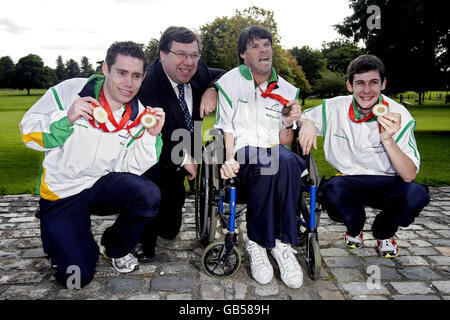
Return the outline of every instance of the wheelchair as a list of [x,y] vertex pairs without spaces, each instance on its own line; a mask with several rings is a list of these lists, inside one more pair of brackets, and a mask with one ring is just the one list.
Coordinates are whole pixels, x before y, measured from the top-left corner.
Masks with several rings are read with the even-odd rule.
[[[200,172],[195,181],[195,218],[197,238],[204,247],[202,258],[202,267],[205,273],[214,278],[230,278],[239,271],[242,260],[241,254],[237,247],[236,221],[246,211],[245,204],[245,196],[238,192],[233,180],[223,180],[220,176],[220,169],[225,157],[225,147],[223,131],[219,129],[210,129],[209,134],[212,138],[202,149],[203,154]],[[297,230],[300,247],[306,246],[305,257],[308,273],[311,279],[315,280],[320,277],[321,263],[321,257],[317,230],[320,219],[321,207],[318,200],[319,177],[316,164],[311,154],[303,157],[309,173],[302,178],[302,193],[299,198],[297,209]],[[228,231],[223,240],[216,240],[217,224]],[[301,155],[300,145],[294,140],[292,151]]]

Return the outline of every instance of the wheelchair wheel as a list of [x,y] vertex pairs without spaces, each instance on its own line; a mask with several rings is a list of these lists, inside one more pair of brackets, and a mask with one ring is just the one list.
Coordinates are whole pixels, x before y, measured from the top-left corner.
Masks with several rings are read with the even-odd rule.
[[207,247],[205,249],[202,256],[202,265],[203,269],[207,275],[216,278],[223,278],[221,279],[232,277],[240,269],[242,257],[239,251],[234,245],[231,251],[227,257],[224,256],[225,246],[225,242],[213,242]]
[[215,238],[216,214],[217,208],[211,205],[212,190],[211,175],[212,166],[203,163],[201,167],[201,172],[196,183],[195,202],[195,216],[197,236],[202,245],[207,245]]
[[312,280],[316,280],[320,277],[321,265],[321,260],[320,247],[318,243],[317,238],[313,237],[310,237],[308,242],[307,249],[306,261],[307,263],[309,275]]

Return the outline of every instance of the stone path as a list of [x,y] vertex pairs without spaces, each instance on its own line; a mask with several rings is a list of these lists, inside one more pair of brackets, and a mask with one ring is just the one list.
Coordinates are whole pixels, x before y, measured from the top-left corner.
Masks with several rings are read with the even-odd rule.
[[[29,195],[0,196],[0,299],[50,300],[69,299],[79,300],[94,299],[167,300],[341,300],[363,299],[390,300],[412,299],[450,300],[450,187],[430,189],[432,201],[410,227],[400,229],[396,235],[401,254],[395,259],[380,259],[375,251],[376,242],[371,235],[370,228],[376,212],[367,208],[367,221],[364,228],[365,247],[354,251],[346,248],[343,239],[344,227],[329,220],[326,214],[322,215],[319,231],[323,268],[320,280],[312,281],[307,275],[303,249],[299,249],[298,257],[305,273],[303,286],[299,289],[290,289],[281,282],[276,266],[274,279],[268,285],[260,285],[251,278],[247,254],[244,250],[242,237],[245,233],[245,222],[239,222],[239,248],[243,255],[243,263],[238,273],[230,279],[218,280],[208,277],[203,271],[201,265],[202,248],[195,237],[194,201],[191,196],[186,203],[182,229],[176,240],[171,241],[159,239],[156,256],[151,263],[142,264],[140,269],[130,274],[118,274],[104,258],[99,258],[94,280],[82,290],[66,289],[56,283],[50,272],[50,263],[43,252],[40,237],[39,220],[33,217],[38,205],[38,197]],[[92,216],[92,230],[97,240],[105,229],[114,222],[115,216],[105,217]]]

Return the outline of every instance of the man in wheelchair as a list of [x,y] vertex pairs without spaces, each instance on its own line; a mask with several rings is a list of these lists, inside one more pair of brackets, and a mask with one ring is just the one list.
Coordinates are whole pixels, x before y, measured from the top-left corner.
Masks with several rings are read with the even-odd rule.
[[262,284],[270,283],[274,273],[266,251],[268,247],[279,267],[282,281],[291,288],[299,288],[303,282],[303,273],[291,244],[297,244],[298,240],[296,221],[297,204],[302,187],[301,178],[306,172],[304,159],[280,145],[291,137],[294,122],[300,118],[301,109],[298,103],[298,89],[277,75],[272,67],[272,36],[268,30],[260,26],[249,26],[241,32],[238,42],[238,51],[240,66],[228,72],[216,82],[219,93],[215,127],[224,130],[226,159],[220,170],[222,179],[234,179],[238,181],[239,188],[245,192],[248,201],[246,214],[247,228],[246,248],[249,254],[252,274],[255,280]]
[[377,250],[381,257],[391,258],[397,256],[399,252],[398,246],[393,237],[400,226],[408,227],[429,202],[430,197],[423,186],[414,181],[420,165],[420,158],[414,135],[415,121],[405,107],[380,93],[386,87],[385,68],[381,60],[372,55],[362,55],[351,62],[348,68],[347,88],[353,95],[337,97],[323,101],[322,105],[307,110],[303,113],[299,139],[302,148],[307,153],[315,142],[317,135],[324,136],[324,149],[326,160],[341,173],[337,176],[333,177],[324,184],[322,204],[332,220],[344,223],[347,228],[345,236],[346,245],[351,248],[359,248],[363,246],[363,229],[366,219],[364,206],[370,206],[381,210],[374,220],[372,227],[373,236],[378,240]]

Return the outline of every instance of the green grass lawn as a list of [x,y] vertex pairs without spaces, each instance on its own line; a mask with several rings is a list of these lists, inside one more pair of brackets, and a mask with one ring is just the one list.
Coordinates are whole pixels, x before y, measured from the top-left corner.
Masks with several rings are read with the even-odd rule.
[[0,195],[10,194],[35,193],[38,175],[41,164],[45,154],[28,148],[21,141],[19,126],[20,120],[31,105],[40,98],[45,90],[32,90],[30,96],[27,96],[25,91],[0,90],[0,126],[1,130],[0,135]]
[[[32,90],[30,96],[25,95],[27,91],[0,90],[0,195],[11,194],[34,193],[36,189],[37,179],[44,153],[32,150],[25,147],[20,138],[19,123],[23,115],[34,102],[38,100],[45,90]],[[421,170],[416,180],[420,182],[435,186],[450,185],[450,105],[432,105],[413,106],[408,109],[417,121],[416,138],[421,155]],[[319,150],[312,153],[318,165],[320,175],[331,176],[337,172],[324,159],[321,137],[319,137]],[[214,113],[205,118],[203,127],[204,131],[213,126],[214,120]],[[322,104],[320,99],[307,99],[304,109]]]

